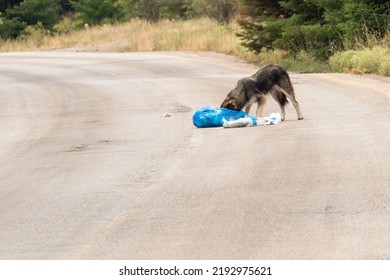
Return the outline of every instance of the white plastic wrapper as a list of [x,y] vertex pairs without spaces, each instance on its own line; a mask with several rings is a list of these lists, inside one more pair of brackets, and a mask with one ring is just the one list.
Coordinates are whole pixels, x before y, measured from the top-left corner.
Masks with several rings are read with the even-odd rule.
[[231,128],[244,127],[253,126],[255,125],[252,119],[253,118],[247,117],[243,118],[241,118],[236,120],[228,121],[227,122],[224,118],[223,121],[223,127],[227,128]]
[[280,113],[276,112],[278,113],[271,113],[269,117],[259,118],[255,124],[253,120],[251,117],[248,117],[240,118],[236,120],[227,121],[226,119],[222,119],[223,123],[223,127],[228,128],[249,127],[257,125],[260,126],[273,125],[277,124],[281,122],[281,118]]
[[281,118],[280,113],[276,112],[278,113],[271,113],[269,117],[267,117],[261,118],[257,120],[257,125],[263,126],[266,125],[273,125],[277,124],[281,122]]

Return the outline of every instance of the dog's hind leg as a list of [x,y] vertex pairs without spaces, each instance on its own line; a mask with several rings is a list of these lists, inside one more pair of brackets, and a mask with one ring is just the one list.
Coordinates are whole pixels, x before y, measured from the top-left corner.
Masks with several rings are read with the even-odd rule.
[[[275,85],[274,90],[278,91],[286,96],[292,103],[297,113],[298,120],[302,120],[303,119],[303,115],[300,109],[299,104],[296,99],[295,96],[294,92],[290,93],[278,86],[276,86]],[[283,121],[285,118],[284,105],[283,103],[283,108],[282,108],[282,104],[279,103],[282,109],[282,119]]]
[[288,101],[287,102],[287,97],[285,93],[282,91],[278,89],[281,87],[277,87],[275,86],[271,89],[270,93],[271,95],[274,99],[279,105],[281,110],[281,120],[284,121],[285,119],[285,105]]

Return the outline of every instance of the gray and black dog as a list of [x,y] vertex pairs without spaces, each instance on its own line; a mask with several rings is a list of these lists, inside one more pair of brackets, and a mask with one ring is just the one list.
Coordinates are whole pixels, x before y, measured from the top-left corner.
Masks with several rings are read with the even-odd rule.
[[288,102],[287,98],[290,100],[295,108],[299,120],[303,119],[298,102],[297,102],[292,84],[290,78],[286,69],[278,65],[268,64],[263,67],[250,77],[240,79],[234,89],[230,91],[226,98],[221,105],[221,108],[227,108],[237,110],[242,110],[245,106],[245,112],[249,113],[251,107],[254,103],[258,103],[256,111],[256,117],[261,117],[262,112],[266,101],[266,95],[269,94],[277,101],[281,109],[281,119],[285,121],[285,106]]

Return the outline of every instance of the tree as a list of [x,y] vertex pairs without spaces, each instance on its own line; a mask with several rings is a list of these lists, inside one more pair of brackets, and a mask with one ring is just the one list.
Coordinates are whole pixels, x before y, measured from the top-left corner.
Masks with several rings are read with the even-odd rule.
[[202,0],[121,0],[127,11],[130,18],[138,17],[152,23],[159,21],[161,18],[176,19],[178,18],[183,19],[200,16],[207,16],[216,20],[220,24],[225,24],[230,22],[235,17],[237,10],[237,0],[216,0],[212,1]]
[[16,38],[29,26],[38,26],[42,29],[47,29],[51,30],[60,18],[59,9],[59,0],[26,0],[22,1],[16,0],[9,0],[5,3],[7,7],[3,16],[0,12],[0,37],[8,39],[9,38]]
[[115,22],[119,20],[124,16],[120,8],[118,1],[114,0],[79,0],[77,1],[71,1],[72,6],[77,14],[77,18],[84,23],[93,24],[100,24],[104,22]]
[[140,18],[145,20],[150,23],[155,23],[164,18],[171,19],[186,18],[188,13],[188,5],[186,5],[186,0],[121,0],[122,4],[125,8],[127,12],[128,18]]
[[389,23],[390,5],[388,1],[380,0],[296,0],[272,1],[240,0],[240,24],[244,30],[238,34],[243,40],[243,45],[254,52],[260,52],[265,48],[270,49],[279,48],[295,53],[301,50],[307,51],[320,58],[326,58],[336,51],[342,49],[345,44],[358,36],[364,26],[373,32],[384,34]]
[[193,0],[191,1],[187,1],[187,5],[189,4],[192,8],[194,10],[200,15],[208,16],[210,18],[216,20],[218,24],[222,25],[230,23],[234,19],[237,14],[237,0],[216,0],[212,1],[204,0]]
[[19,3],[23,1],[24,0],[4,0],[0,2],[0,13],[3,12],[7,11],[5,10],[13,7],[16,5],[21,4]]
[[123,0],[123,5],[127,11],[128,17],[132,18],[136,18],[137,17],[145,20],[151,23],[154,23],[160,20],[161,16],[161,9],[165,0]]
[[61,14],[67,14],[73,12],[74,10],[73,8],[70,0],[60,0]]
[[13,39],[19,36],[20,33],[25,29],[27,25],[17,19],[10,19],[3,17],[0,13],[0,38],[7,39]]
[[266,0],[262,1],[252,0],[239,0],[238,5],[239,17],[238,22],[243,29],[243,31],[237,34],[242,40],[242,45],[246,47],[250,50],[259,53],[263,48],[268,49],[273,48],[273,42],[279,39],[284,25],[283,19],[286,17],[286,12],[279,3],[273,0]]
[[35,25],[41,23],[44,28],[51,29],[54,25],[60,18],[59,11],[59,0],[24,0],[24,1],[10,9],[7,10],[6,17],[10,19],[16,19],[28,25]]
[[187,19],[189,14],[189,6],[187,6],[186,1],[187,0],[165,0],[160,7],[160,14],[161,18],[174,19]]

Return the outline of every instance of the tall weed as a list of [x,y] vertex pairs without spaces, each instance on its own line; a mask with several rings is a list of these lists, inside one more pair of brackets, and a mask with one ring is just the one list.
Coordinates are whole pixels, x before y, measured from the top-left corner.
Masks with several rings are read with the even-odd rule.
[[87,27],[81,30],[75,30],[75,23],[66,18],[55,27],[58,33],[54,35],[45,33],[41,29],[31,30],[30,35],[23,38],[23,40],[7,41],[0,42],[0,51],[28,51],[64,49],[87,51],[129,52],[142,51],[212,51],[237,56],[248,62],[260,65],[271,63],[280,64],[294,71],[305,72],[323,72],[327,65],[323,62],[319,62],[307,53],[302,52],[295,56],[289,55],[286,51],[276,50],[263,50],[259,55],[251,52],[241,45],[241,40],[235,35],[240,31],[240,27],[234,22],[227,25],[220,25],[208,18],[200,18],[185,21],[181,20],[174,21],[162,20],[153,24],[135,18],[127,23]]
[[337,53],[330,58],[329,63],[332,69],[339,72],[348,72],[367,73],[371,73],[385,75],[387,76],[390,75],[390,49],[385,47],[379,46],[371,48],[366,48],[359,50],[351,50]]
[[349,45],[349,50],[339,52],[330,57],[329,62],[332,70],[356,73],[371,73],[390,76],[390,25],[389,25],[385,34],[381,35],[376,33],[370,32],[365,28],[360,36],[355,39],[353,43]]

